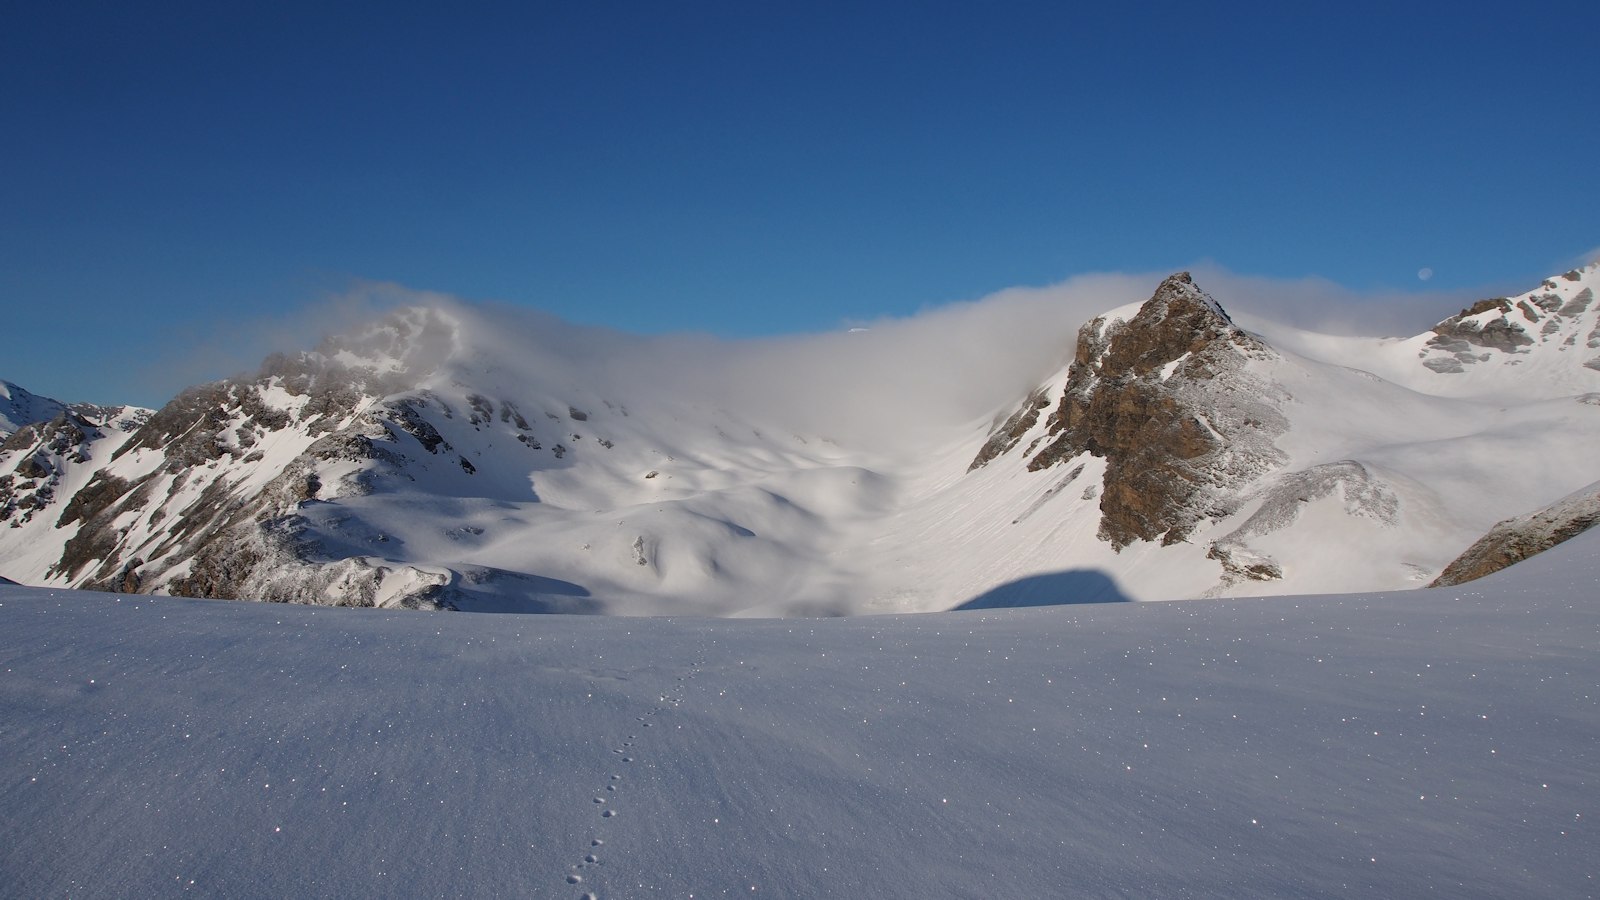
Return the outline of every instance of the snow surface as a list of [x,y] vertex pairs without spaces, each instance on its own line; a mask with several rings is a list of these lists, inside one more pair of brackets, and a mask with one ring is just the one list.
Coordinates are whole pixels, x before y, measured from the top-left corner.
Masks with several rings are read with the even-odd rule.
[[1457,588],[1397,593],[1098,605],[818,620],[459,616],[218,602],[0,587],[0,893],[18,896],[299,896],[777,897],[1327,896],[1576,897],[1600,893],[1600,606],[1600,533],[1591,532],[1494,576]]
[[0,380],[0,438],[6,437],[25,425],[50,419],[64,411],[67,405],[56,400],[34,394],[9,381]]

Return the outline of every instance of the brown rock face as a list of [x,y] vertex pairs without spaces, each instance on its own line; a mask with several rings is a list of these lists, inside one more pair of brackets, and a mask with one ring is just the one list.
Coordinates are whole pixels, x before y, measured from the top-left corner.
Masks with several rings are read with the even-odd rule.
[[1535,512],[1501,521],[1446,567],[1428,587],[1452,586],[1481,578],[1540,553],[1600,524],[1600,484],[1596,484]]
[[1114,324],[1098,318],[1082,328],[1063,399],[1048,421],[1050,440],[1027,465],[1035,472],[1086,452],[1108,460],[1100,506],[1100,537],[1120,549],[1136,540],[1180,542],[1204,519],[1225,514],[1235,508],[1231,488],[1283,461],[1271,440],[1288,426],[1272,403],[1283,393],[1247,371],[1247,361],[1275,356],[1266,345],[1236,327],[1224,311],[1183,272],[1169,277],[1130,321]]

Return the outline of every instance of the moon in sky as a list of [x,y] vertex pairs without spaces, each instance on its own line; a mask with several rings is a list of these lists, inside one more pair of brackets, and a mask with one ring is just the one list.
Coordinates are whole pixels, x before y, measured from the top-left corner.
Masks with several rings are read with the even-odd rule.
[[1434,273],[1432,269],[1428,267],[1422,267],[1417,273],[1417,277],[1422,281],[1427,281],[1431,279]]

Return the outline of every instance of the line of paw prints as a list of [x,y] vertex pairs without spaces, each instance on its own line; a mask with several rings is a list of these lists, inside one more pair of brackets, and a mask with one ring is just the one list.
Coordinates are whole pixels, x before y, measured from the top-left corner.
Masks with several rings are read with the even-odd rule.
[[[619,773],[611,773],[603,789],[595,794],[591,802],[598,810],[601,828],[620,815],[616,802],[625,777]],[[604,838],[597,835],[591,838],[588,850],[581,861],[570,866],[566,875],[566,883],[573,886],[582,885],[593,869],[603,866],[601,854],[605,844]],[[652,718],[667,710],[681,707],[685,698],[681,691],[665,693],[658,698],[660,704],[644,715],[636,717],[641,729],[653,727]],[[627,736],[620,746],[612,748],[613,755],[618,756],[621,763],[630,765],[635,763],[639,736],[636,732]],[[677,681],[683,682],[696,676],[703,661],[695,661],[687,675],[677,676]],[[581,894],[581,900],[599,900],[598,894],[592,891]]]

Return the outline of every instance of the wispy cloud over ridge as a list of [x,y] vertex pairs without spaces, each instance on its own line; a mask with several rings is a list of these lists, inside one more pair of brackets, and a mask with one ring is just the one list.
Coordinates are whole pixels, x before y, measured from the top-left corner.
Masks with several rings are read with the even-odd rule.
[[[268,352],[312,348],[325,334],[346,332],[398,306],[427,306],[449,311],[468,329],[474,355],[514,369],[504,375],[623,395],[647,384],[652,394],[673,393],[743,410],[768,410],[794,426],[877,442],[898,434],[911,441],[923,431],[992,415],[1071,360],[1077,328],[1097,314],[1147,298],[1168,271],[1084,275],[1046,286],[1012,287],[974,300],[927,307],[914,315],[842,322],[836,331],[778,337],[727,339],[699,332],[644,336],[601,327],[576,325],[528,307],[475,301],[386,282],[362,282],[276,317],[215,323],[203,332],[179,336],[142,375],[145,382],[169,395],[189,384],[254,369]],[[1192,266],[1196,279],[1246,326],[1267,321],[1333,333],[1377,335],[1417,334],[1477,297],[1473,292],[1415,291],[1362,292],[1318,278],[1289,279],[1242,275],[1213,264]]]

